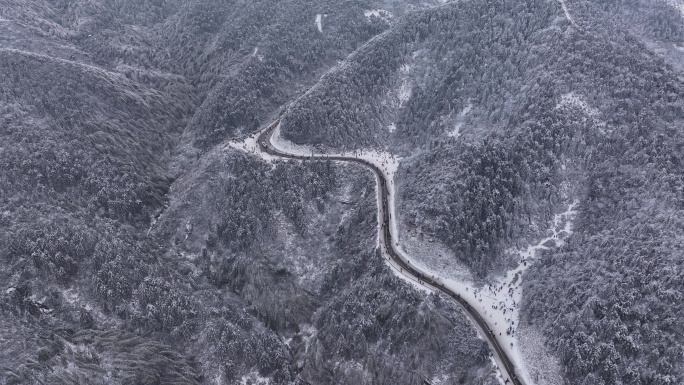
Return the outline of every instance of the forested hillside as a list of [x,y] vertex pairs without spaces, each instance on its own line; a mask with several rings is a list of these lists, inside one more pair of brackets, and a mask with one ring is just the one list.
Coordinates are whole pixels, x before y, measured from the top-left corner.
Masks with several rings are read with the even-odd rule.
[[682,246],[680,242],[682,189],[681,151],[674,149],[681,144],[681,132],[671,132],[673,141],[661,134],[648,138],[640,137],[636,143],[617,140],[599,148],[588,168],[588,186],[575,233],[566,247],[555,253],[547,253],[531,270],[524,304],[525,320],[541,329],[565,366],[570,381],[587,384],[656,384],[679,383],[683,380],[684,334],[679,321],[684,315],[682,307]]
[[[0,197],[0,346],[0,382],[9,384],[64,383],[112,384],[153,383],[214,384],[224,383],[323,384],[421,383],[424,378],[441,378],[447,381],[493,383],[496,375],[487,346],[455,306],[438,297],[422,295],[394,276],[376,254],[375,183],[370,172],[331,163],[269,163],[224,145],[226,141],[256,131],[278,114],[281,107],[313,84],[331,66],[415,8],[402,1],[371,3],[364,1],[65,1],[11,0],[0,6]],[[392,17],[368,16],[365,12],[385,7]]]
[[[662,2],[634,2],[621,4],[613,2],[577,3],[579,23],[593,34],[607,36],[612,45],[605,45],[580,67],[577,61],[571,63],[582,72],[593,67],[600,67],[599,75],[586,88],[606,89],[596,100],[606,124],[599,127],[608,134],[597,139],[585,156],[584,166],[585,184],[576,229],[568,244],[556,253],[548,253],[531,269],[523,309],[526,321],[542,330],[565,367],[569,382],[588,384],[666,384],[684,382],[684,330],[677,326],[684,315],[681,304],[684,293],[681,267],[683,262],[679,235],[683,177],[682,158],[682,103],[681,57],[675,52],[682,42],[683,21],[680,13]],[[646,50],[653,47],[669,47],[670,53],[656,49],[657,55]],[[625,32],[617,35],[613,29],[622,26]]]
[[375,178],[361,167],[325,162],[266,161],[227,144],[256,132],[280,115],[283,138],[325,150],[381,149],[402,157],[395,181],[400,228],[443,245],[454,265],[465,266],[480,285],[487,283],[516,261],[508,250],[541,237],[554,215],[576,200],[578,214],[564,247],[544,252],[525,274],[521,321],[542,335],[568,384],[676,384],[684,382],[682,230],[684,119],[684,7],[676,0],[522,0],[518,1],[288,0],[79,0],[73,1],[5,0],[0,8],[0,341],[0,377],[3,383],[363,384],[430,383],[494,384],[497,376],[487,345],[455,305],[439,296],[420,293],[392,273],[378,253]]
[[682,189],[681,132],[684,115],[681,53],[684,19],[672,1],[584,1],[458,2],[415,13],[365,45],[286,112],[281,130],[286,139],[332,149],[368,147],[387,149],[404,156],[397,179],[400,217],[406,230],[430,237],[450,248],[454,261],[466,265],[477,278],[490,279],[512,262],[506,249],[541,236],[553,214],[575,199],[580,202],[576,231],[562,250],[547,253],[525,279],[524,321],[540,329],[565,369],[568,383],[599,384],[678,384],[684,377],[682,346],[684,334],[676,325],[682,316],[679,302],[683,294],[679,266],[682,262],[676,231]]
[[[485,275],[502,251],[501,242],[522,231],[519,222],[529,223],[528,217],[540,215],[543,221],[550,216],[550,204],[539,205],[533,198],[548,200],[556,162],[562,151],[573,145],[573,136],[580,134],[560,126],[552,134],[543,123],[553,109],[553,79],[544,69],[557,60],[549,46],[561,39],[564,22],[559,17],[559,5],[545,1],[509,3],[503,10],[495,4],[476,2],[448,5],[419,13],[366,45],[318,87],[291,107],[284,119],[284,136],[296,142],[306,140],[328,146],[391,146],[412,157],[402,168],[401,187],[402,211],[410,223],[435,236],[452,247],[459,257],[481,275]],[[467,141],[449,135],[458,114],[467,108],[472,110],[468,117],[469,132]],[[399,84],[399,93],[410,90],[408,99],[397,104],[392,98]],[[483,197],[493,190],[497,196]],[[493,172],[497,173],[496,181],[489,178]]]

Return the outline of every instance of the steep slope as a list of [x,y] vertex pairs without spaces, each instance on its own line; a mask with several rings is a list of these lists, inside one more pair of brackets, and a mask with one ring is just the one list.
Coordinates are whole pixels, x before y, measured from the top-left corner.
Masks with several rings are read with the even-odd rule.
[[510,263],[516,254],[504,251],[538,237],[560,206],[576,200],[580,201],[577,232],[559,252],[548,251],[524,281],[523,321],[543,332],[572,383],[680,383],[682,331],[672,323],[681,318],[679,272],[681,261],[676,233],[681,185],[681,127],[684,116],[681,57],[662,48],[674,49],[680,40],[681,14],[663,2],[563,1],[527,1],[519,2],[462,2],[412,14],[363,47],[286,111],[281,129],[284,137],[297,143],[333,149],[384,148],[404,156],[396,184],[401,199],[398,211],[408,235],[440,241],[453,260],[455,273],[462,265],[485,282]]
[[567,245],[558,252],[544,255],[539,265],[533,266],[528,277],[527,296],[523,305],[525,320],[543,332],[567,371],[568,381],[586,384],[610,383],[641,384],[680,383],[684,377],[684,333],[675,320],[682,319],[681,255],[679,239],[682,175],[682,97],[681,66],[684,61],[675,48],[681,41],[681,29],[684,24],[680,13],[663,2],[569,2],[575,8],[578,22],[592,34],[606,36],[611,43],[587,61],[584,68],[603,67],[593,86],[613,91],[594,102],[596,114],[584,112],[592,120],[604,120],[598,127],[607,136],[596,141],[585,162],[586,183],[577,226]]
[[391,275],[375,253],[375,209],[371,175],[332,164],[267,163],[224,145],[227,140],[249,135],[281,113],[284,138],[326,149],[386,148],[403,157],[397,183],[401,230],[418,239],[437,240],[457,270],[463,267],[483,284],[513,263],[509,249],[541,236],[556,212],[571,201],[579,201],[575,232],[561,249],[546,252],[524,277],[523,321],[557,356],[569,383],[680,383],[684,378],[681,269],[679,237],[682,190],[682,16],[671,2],[588,0],[469,1],[415,6],[401,1],[226,0],[170,1],[74,1],[8,0],[0,9],[0,196],[1,320],[5,382],[136,382],[225,383],[255,381],[278,383],[421,383],[424,378],[470,383],[496,381],[486,347],[456,308],[437,297],[417,294]]
[[[484,3],[449,4],[412,15],[356,52],[348,61],[290,108],[283,121],[283,135],[292,141],[350,148],[357,146],[391,146],[401,154],[412,154],[411,161],[405,162],[406,180],[401,179],[402,209],[410,225],[439,238],[453,249],[460,259],[483,276],[497,260],[502,241],[520,233],[524,216],[537,216],[544,220],[549,218],[549,209],[535,207],[523,197],[533,194],[548,196],[548,190],[542,187],[551,176],[546,172],[521,168],[521,162],[531,162],[530,166],[544,167],[552,159],[537,159],[531,148],[527,153],[510,149],[506,143],[498,150],[480,142],[486,135],[531,135],[521,132],[523,120],[517,117],[544,92],[538,84],[541,80],[539,70],[547,64],[538,59],[560,35],[557,4],[541,1],[508,4],[503,10]],[[467,192],[491,188],[477,179],[486,178],[489,167],[516,170],[502,171],[495,188],[502,195],[490,201],[474,196],[466,204]],[[462,129],[467,140],[450,137],[454,124],[463,125],[468,118],[468,126],[476,121],[476,128]],[[486,151],[494,151],[479,169],[472,163],[472,159],[487,158]],[[469,168],[453,164],[456,152],[462,155]],[[469,182],[454,173],[476,173]],[[508,157],[510,165],[496,164],[502,157]],[[464,226],[466,221],[477,229],[469,229]],[[472,240],[463,243],[468,232]],[[410,175],[421,176],[413,181]]]
[[372,176],[331,164],[266,164],[220,143],[255,130],[289,100],[355,47],[388,27],[393,20],[364,16],[365,9],[389,8],[397,17],[407,9],[402,1],[383,4],[297,1],[87,1],[65,2],[12,0],[0,8],[0,97],[2,145],[0,149],[0,255],[2,259],[0,309],[2,381],[10,383],[226,383],[268,381],[273,384],[300,383],[393,383],[398,377],[417,384],[425,377],[456,381],[492,383],[496,376],[486,346],[458,310],[438,297],[419,295],[390,273],[375,254],[375,203]]

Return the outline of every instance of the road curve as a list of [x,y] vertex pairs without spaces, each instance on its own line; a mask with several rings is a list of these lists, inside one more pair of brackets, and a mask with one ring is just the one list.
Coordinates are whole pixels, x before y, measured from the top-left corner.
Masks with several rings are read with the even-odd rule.
[[353,157],[318,155],[304,156],[285,152],[274,147],[271,142],[272,135],[280,121],[280,117],[258,135],[257,144],[261,151],[277,157],[300,160],[326,160],[350,162],[360,164],[371,169],[375,174],[378,181],[379,191],[379,206],[381,225],[380,239],[386,253],[399,267],[402,273],[409,275],[423,285],[445,294],[463,307],[466,313],[476,324],[488,341],[498,360],[505,378],[513,385],[520,385],[524,384],[517,374],[513,362],[501,346],[494,333],[482,316],[462,297],[434,279],[432,275],[426,273],[415,267],[398,252],[392,242],[392,236],[390,229],[389,193],[385,176],[377,166],[367,161]]

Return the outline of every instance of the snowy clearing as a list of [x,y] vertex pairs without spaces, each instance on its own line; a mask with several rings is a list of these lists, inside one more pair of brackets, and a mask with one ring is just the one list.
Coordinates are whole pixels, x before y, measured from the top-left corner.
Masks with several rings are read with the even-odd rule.
[[454,129],[448,132],[447,135],[447,136],[452,137],[456,137],[457,139],[460,135],[460,130],[463,124],[462,122],[457,122],[454,127]]
[[390,91],[389,96],[392,106],[399,108],[403,106],[410,98],[412,94],[412,86],[410,80],[409,75],[411,71],[411,66],[407,64],[403,64],[399,69],[399,76],[401,84],[396,91]]
[[370,21],[371,18],[374,17],[378,18],[386,22],[390,20],[392,16],[388,11],[381,9],[376,9],[374,10],[365,10],[364,12],[364,16]]
[[265,377],[261,377],[257,370],[250,373],[241,377],[239,384],[244,385],[269,385],[271,380],[270,378]]
[[[450,267],[431,266],[432,263],[422,259],[419,261],[411,260],[411,265],[428,274],[439,271],[444,275],[436,275],[438,282],[467,300],[481,315],[488,322],[489,326],[494,332],[502,347],[516,364],[519,370],[518,374],[524,378],[527,385],[535,384],[527,367],[527,361],[523,358],[528,357],[521,353],[518,341],[517,329],[519,322],[519,304],[522,298],[522,278],[524,271],[530,267],[535,258],[537,251],[555,248],[563,245],[565,239],[572,234],[572,221],[576,214],[575,208],[578,202],[574,202],[568,206],[566,211],[555,215],[551,226],[547,231],[548,236],[522,250],[508,250],[507,253],[514,254],[519,262],[517,267],[508,271],[504,276],[498,278],[490,285],[483,287],[478,287],[468,278],[468,274],[460,271],[460,267],[456,266],[456,272]],[[395,216],[393,211],[391,225],[391,231],[396,242],[404,245],[405,241],[398,242],[399,237],[396,229]],[[533,373],[538,373],[538,360],[543,359],[534,355],[533,360],[537,366],[533,366]],[[396,245],[403,257],[408,259],[401,246]],[[544,362],[553,362],[550,357],[543,357]],[[474,323],[480,334],[485,333]],[[394,204],[390,201],[390,207],[394,210]],[[541,351],[540,347],[535,347],[534,351]],[[553,382],[545,382],[540,384],[553,384]],[[554,368],[550,364],[546,367]],[[395,191],[390,191],[393,196]]]
[[397,128],[395,123],[391,123],[388,127],[388,131],[391,133],[393,133],[396,129]]
[[409,100],[412,94],[412,90],[407,80],[404,80],[400,88],[399,87],[398,95],[399,105],[402,106]]
[[520,261],[516,268],[508,271],[504,277],[500,277],[494,284],[479,288],[465,282],[448,279],[444,279],[444,284],[465,298],[479,310],[481,315],[487,319],[491,328],[502,343],[502,346],[518,365],[520,370],[520,375],[526,379],[525,383],[530,384],[534,383],[529,377],[529,372],[526,367],[524,357],[520,350],[516,332],[519,324],[519,305],[522,298],[522,280],[523,272],[529,268],[534,261],[537,251],[555,248],[563,245],[565,239],[572,234],[572,221],[577,213],[574,209],[579,202],[574,202],[568,206],[566,211],[555,215],[552,226],[548,231],[549,236],[541,240],[535,245],[530,245],[527,249],[514,251]]
[[682,0],[665,0],[666,3],[673,7],[684,17],[684,1]]
[[313,325],[307,324],[302,324],[300,328],[300,334],[305,347],[305,352],[309,352],[308,351],[310,344],[310,340],[316,336],[317,336],[317,330]]
[[80,307],[89,312],[90,312],[97,322],[104,324],[108,322],[108,317],[100,311],[99,307],[93,304],[85,298],[83,298],[77,290],[73,287],[61,291],[63,300],[69,305],[76,307]]
[[317,13],[315,21],[317,27],[319,31],[319,32],[323,32],[322,25],[322,15]]
[[577,94],[573,92],[568,93],[563,95],[555,107],[557,109],[567,108],[570,109],[576,109],[588,118],[592,120],[594,124],[603,135],[608,131],[606,122],[600,119],[601,113],[599,110],[589,105],[589,104],[582,95]]
[[443,374],[441,375],[432,377],[431,381],[430,381],[433,385],[450,384],[454,383],[455,380],[447,374]]
[[[439,282],[468,301],[487,321],[502,347],[517,365],[519,372],[527,384],[533,384],[528,373],[523,356],[520,351],[516,333],[519,321],[519,311],[518,307],[522,297],[522,289],[521,285],[523,272],[531,266],[538,250],[545,250],[561,246],[566,238],[572,234],[572,221],[577,213],[574,209],[578,202],[574,202],[568,206],[566,211],[555,215],[551,228],[547,232],[548,236],[524,250],[508,251],[517,254],[519,262],[517,267],[508,271],[505,276],[499,278],[494,284],[484,288],[478,288],[471,282],[442,277],[434,271],[426,267],[421,263],[409,258],[400,245],[395,210],[395,189],[393,181],[388,180],[390,219],[390,231],[395,242],[395,248],[402,258],[410,262],[417,269],[427,275],[432,275]],[[501,370],[502,364],[496,365]],[[476,328],[480,329],[475,322]],[[481,335],[485,332],[480,330]]]
[[599,111],[588,104],[582,95],[575,94],[574,92],[570,92],[563,95],[558,103],[555,108],[557,109],[565,106],[574,107],[581,109],[585,114],[592,117],[600,115]]
[[468,113],[469,113],[472,108],[472,104],[468,103],[470,104],[466,105],[462,111],[457,118],[456,121],[455,125],[453,130],[447,132],[447,136],[452,137],[456,137],[457,139],[460,135],[460,130],[463,125],[464,121],[464,119]]
[[228,149],[230,147],[243,151],[254,154],[259,156],[269,163],[273,163],[273,162],[278,160],[282,160],[282,158],[273,156],[264,152],[260,150],[260,147],[257,142],[258,137],[261,133],[259,131],[240,142],[230,141],[226,146],[225,144],[224,149]]

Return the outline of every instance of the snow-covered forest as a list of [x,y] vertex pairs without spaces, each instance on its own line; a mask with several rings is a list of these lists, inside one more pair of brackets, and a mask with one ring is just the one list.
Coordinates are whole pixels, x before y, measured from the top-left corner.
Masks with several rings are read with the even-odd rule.
[[[391,179],[393,212],[400,232],[396,241],[418,265],[441,269],[437,272],[481,297],[514,268],[515,313],[525,350],[544,356],[515,356],[517,366],[540,368],[527,381],[541,385],[676,384],[684,382],[684,260],[680,238],[684,206],[684,82],[684,18],[679,0],[477,0],[473,1],[337,0],[5,0],[0,7],[0,368],[0,382],[10,384],[496,384],[504,381],[489,345],[455,302],[442,295],[416,289],[391,271],[379,249],[376,178],[362,166],[329,161],[296,162],[258,156],[236,144],[254,136],[278,118],[281,139],[323,153],[381,153],[399,164]],[[554,227],[554,218],[572,207],[572,232]],[[520,260],[520,251],[547,239],[553,239],[528,260]]]
[[612,1],[465,2],[417,12],[364,46],[285,113],[281,132],[290,140],[334,149],[369,147],[394,151],[404,157],[397,175],[400,214],[404,229],[417,239],[443,244],[457,267],[464,266],[482,283],[491,282],[516,261],[507,251],[546,236],[541,230],[565,204],[579,200],[577,232],[558,250],[547,251],[526,277],[522,305],[523,321],[545,333],[547,346],[556,352],[569,383],[679,383],[682,379],[684,333],[672,323],[682,319],[681,257],[676,232],[681,200],[683,96],[681,77],[683,25],[682,15],[666,2]]

